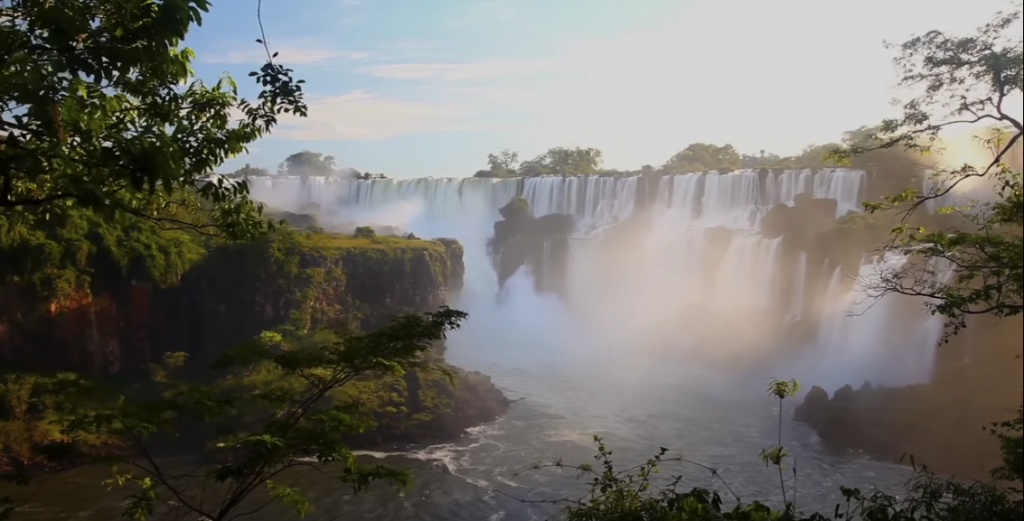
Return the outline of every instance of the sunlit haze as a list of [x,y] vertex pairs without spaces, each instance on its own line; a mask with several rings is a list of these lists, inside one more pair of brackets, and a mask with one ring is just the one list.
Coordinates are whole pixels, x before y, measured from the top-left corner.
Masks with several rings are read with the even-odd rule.
[[[340,165],[397,176],[466,176],[485,166],[486,154],[506,147],[529,158],[553,146],[593,146],[604,151],[607,168],[636,168],[644,164],[659,165],[691,142],[730,143],[748,154],[765,150],[783,155],[796,154],[808,144],[835,141],[846,131],[894,115],[895,75],[891,63],[894,51],[883,48],[883,40],[899,41],[934,28],[964,33],[987,21],[1004,3],[993,0],[972,2],[776,0],[650,0],[640,1],[590,0],[542,1],[456,0],[427,4],[410,0],[268,1],[263,6],[268,43],[309,84],[310,117],[286,124],[251,148],[251,154],[229,161],[225,170],[247,163],[273,168],[290,153],[306,148],[337,157]],[[199,76],[212,79],[225,70],[240,78],[264,60],[253,3],[242,0],[222,0],[187,42],[197,51]]]

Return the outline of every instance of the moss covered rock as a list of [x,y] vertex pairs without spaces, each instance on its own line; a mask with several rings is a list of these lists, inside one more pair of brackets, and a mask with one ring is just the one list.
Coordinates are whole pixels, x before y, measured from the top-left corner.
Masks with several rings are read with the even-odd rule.
[[251,338],[263,330],[286,328],[297,333],[321,326],[344,325],[372,328],[395,314],[433,310],[445,303],[449,288],[460,289],[464,270],[461,246],[457,241],[375,236],[364,238],[284,227],[258,241],[223,245],[199,235],[165,231],[139,220],[110,221],[82,212],[45,220],[13,215],[0,221],[0,276],[0,356],[9,365],[42,370],[66,370],[101,375],[135,371],[159,360],[163,353],[184,350],[194,355],[208,354]]
[[413,371],[400,378],[368,379],[342,389],[338,398],[361,405],[368,413],[375,425],[366,431],[352,436],[349,442],[359,448],[376,448],[397,444],[422,444],[454,440],[463,436],[468,428],[497,420],[508,411],[511,402],[492,382],[489,377],[480,373],[467,371],[443,363],[438,371]]
[[299,334],[321,327],[348,326],[364,329],[376,327],[395,314],[422,312],[435,309],[446,302],[448,286],[461,287],[464,270],[460,244],[451,240],[439,241],[377,236],[361,237],[284,229],[256,242],[226,245],[216,248],[182,278],[181,290],[188,302],[189,315],[185,320],[197,330],[190,342],[206,353],[251,338],[265,330],[279,330]]

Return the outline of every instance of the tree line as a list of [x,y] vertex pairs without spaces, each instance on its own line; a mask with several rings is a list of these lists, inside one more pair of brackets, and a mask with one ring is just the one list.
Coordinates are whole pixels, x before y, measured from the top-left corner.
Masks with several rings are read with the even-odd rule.
[[[729,172],[741,169],[794,169],[850,166],[866,169],[889,167],[895,169],[915,169],[929,162],[910,150],[876,146],[881,144],[879,135],[883,128],[879,125],[861,127],[844,133],[840,141],[806,146],[798,155],[784,156],[763,150],[755,154],[742,153],[731,144],[719,145],[707,143],[692,143],[659,166],[645,165],[635,170],[602,169],[602,152],[596,148],[560,147],[553,148],[531,160],[521,162],[517,152],[506,149],[488,155],[487,168],[477,171],[473,176],[480,178],[534,177],[546,175],[633,175],[654,173],[669,174],[681,174],[713,171]],[[1007,155],[1007,162],[1017,170],[1021,170],[1021,157],[1024,143],[1016,142]],[[990,127],[978,138],[983,141],[998,133],[1013,130],[1005,124]],[[841,149],[863,149],[864,153],[842,160],[831,153]]]
[[247,163],[242,167],[230,173],[225,175],[230,178],[237,178],[264,177],[273,175],[288,176],[318,176],[368,180],[373,179],[387,179],[386,175],[382,173],[361,172],[351,168],[339,169],[333,156],[307,150],[303,150],[290,155],[281,162],[273,173],[267,168],[253,166]]

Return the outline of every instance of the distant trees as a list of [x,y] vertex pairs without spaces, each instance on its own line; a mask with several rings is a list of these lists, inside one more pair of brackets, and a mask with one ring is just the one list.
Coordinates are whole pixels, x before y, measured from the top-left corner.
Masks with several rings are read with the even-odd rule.
[[325,156],[324,154],[307,150],[305,150],[292,154],[284,160],[279,167],[279,172],[286,175],[325,176],[333,174],[336,169],[335,157],[331,156]]
[[513,177],[518,176],[519,160],[518,153],[507,149],[504,149],[496,154],[488,154],[488,169],[477,171],[473,176],[480,178],[494,178]]
[[[278,166],[276,174],[287,176],[313,176],[336,177],[365,180],[380,179],[388,179],[384,173],[361,172],[352,168],[346,168],[338,169],[334,156],[326,155],[308,150],[304,150],[290,155]],[[267,169],[260,167],[254,167],[248,164],[226,176],[233,178],[260,177],[275,175]]]
[[703,143],[694,143],[672,156],[661,169],[671,173],[689,173],[694,172],[732,170],[743,168],[743,158],[740,154],[732,145],[728,144],[721,146]]
[[506,149],[496,154],[488,154],[488,169],[476,172],[473,177],[488,178],[496,178],[520,176],[525,177],[536,177],[546,175],[591,175],[599,173],[603,158],[602,152],[597,148],[567,147],[555,147],[530,160],[519,163],[518,153]]
[[555,147],[531,160],[524,162],[520,167],[520,173],[525,176],[530,177],[555,174],[574,175],[589,175],[598,173],[600,167],[603,161],[603,155],[601,151],[595,148],[587,148],[575,147],[571,148],[561,147]]
[[232,172],[229,176],[238,178],[251,177],[258,177],[269,176],[270,174],[268,169],[260,167],[254,167],[247,163],[244,166]]

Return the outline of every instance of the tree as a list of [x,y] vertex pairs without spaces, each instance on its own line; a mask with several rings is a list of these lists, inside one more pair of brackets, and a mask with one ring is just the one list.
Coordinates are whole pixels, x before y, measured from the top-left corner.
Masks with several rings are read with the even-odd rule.
[[[430,361],[433,347],[468,316],[462,312],[444,308],[432,313],[396,317],[387,325],[369,333],[341,331],[328,343],[318,338],[290,339],[269,331],[261,335],[258,342],[230,351],[214,367],[228,373],[213,383],[195,383],[173,377],[185,361],[184,353],[168,354],[163,365],[153,368],[153,379],[160,391],[158,398],[141,400],[128,397],[108,401],[111,406],[81,414],[66,424],[67,432],[112,434],[122,439],[131,452],[119,460],[130,470],[117,474],[110,482],[133,488],[124,512],[125,518],[148,519],[158,514],[180,519],[185,516],[217,521],[234,519],[253,509],[277,501],[293,507],[301,517],[315,509],[296,484],[296,472],[313,471],[361,491],[375,481],[407,485],[408,475],[381,466],[363,467],[343,441],[345,436],[368,426],[357,405],[337,398],[337,391],[369,375],[401,375],[409,371],[440,371]],[[220,430],[206,455],[216,462],[208,471],[184,471],[167,468],[153,453],[157,435],[193,432],[200,426],[213,426]],[[163,504],[169,512],[157,512],[157,505]]]
[[372,227],[368,226],[360,226],[355,228],[353,236],[357,238],[368,239],[372,239],[377,236],[375,231]]
[[282,164],[282,168],[286,175],[299,176],[328,176],[333,174],[336,168],[335,159],[333,156],[325,156],[321,153],[305,150],[289,155]]
[[237,178],[256,177],[263,177],[271,175],[268,169],[260,167],[253,167],[247,163],[244,166],[231,173],[230,175]]
[[[246,151],[247,145],[270,132],[281,114],[306,115],[301,83],[267,51],[267,64],[249,75],[264,89],[253,102],[239,96],[236,83],[226,75],[210,86],[195,78],[190,66],[195,54],[188,48],[178,49],[188,31],[209,8],[209,1],[152,2],[147,0],[75,0],[56,4],[26,0],[0,0],[0,201],[0,212],[38,211],[47,216],[73,205],[106,213],[126,213],[171,227],[213,230],[235,237],[251,236],[266,226],[259,207],[248,199],[245,184],[201,181],[225,160]],[[239,121],[231,121],[235,109],[243,115]]]
[[488,154],[488,164],[492,172],[510,172],[514,173],[517,169],[519,165],[518,153],[507,149],[504,149],[497,154]]
[[687,173],[711,171],[735,170],[743,167],[743,158],[733,146],[728,144],[723,146],[701,143],[694,143],[672,156],[665,164],[663,170],[674,173]]
[[504,149],[496,154],[488,154],[488,169],[477,171],[473,176],[479,178],[499,178],[514,177],[518,175],[519,161],[518,153],[507,149]]
[[[1021,1],[1014,1],[1015,11],[1002,13],[971,36],[961,37],[934,31],[899,44],[900,54],[895,60],[904,86],[923,86],[923,94],[903,104],[903,117],[887,120],[860,144],[836,150],[832,157],[847,161],[861,154],[879,150],[901,148],[926,153],[932,151],[944,130],[954,126],[992,122],[1000,126],[981,139],[992,151],[991,161],[981,168],[969,165],[938,171],[939,187],[925,194],[909,189],[878,204],[867,204],[868,211],[900,209],[902,220],[887,250],[932,259],[882,273],[881,282],[873,289],[877,298],[892,293],[929,297],[932,310],[950,319],[955,331],[964,326],[969,315],[986,314],[1005,317],[1022,313],[1022,247],[1021,231],[1024,220],[1021,191],[1021,175],[1007,164],[1024,131],[1020,118],[1005,111],[1006,100],[1022,93],[1022,40],[1018,25],[1021,18]],[[957,212],[962,217],[959,229],[935,230],[907,225],[919,208],[957,190],[958,186],[971,178],[986,178],[998,187],[999,200],[940,210],[944,213]],[[948,266],[956,273],[949,279],[941,272]]]
[[599,149],[575,147],[571,148],[561,147],[555,147],[531,160],[521,163],[519,170],[520,174],[527,177],[535,177],[545,175],[592,175],[597,173],[603,161],[603,154]]

